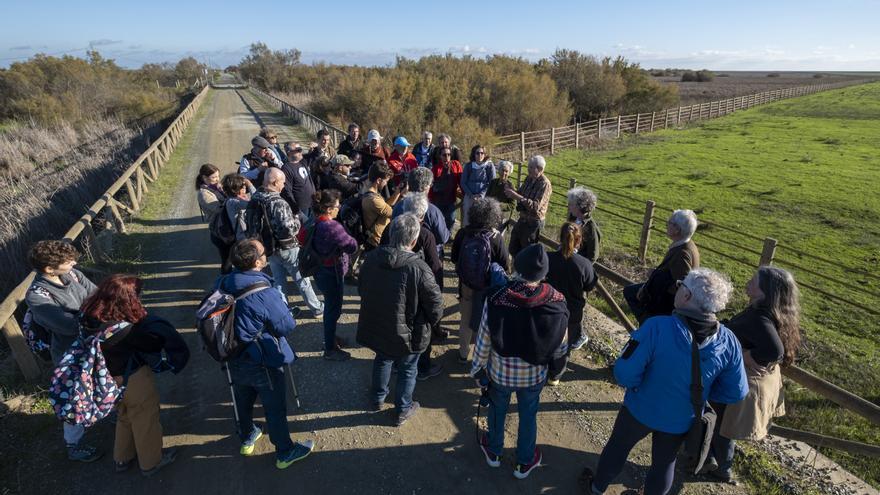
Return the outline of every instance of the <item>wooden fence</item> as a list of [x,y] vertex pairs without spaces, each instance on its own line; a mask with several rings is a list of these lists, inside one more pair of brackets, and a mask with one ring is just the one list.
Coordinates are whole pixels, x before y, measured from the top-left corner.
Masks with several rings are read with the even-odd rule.
[[[100,218],[109,219],[117,232],[126,233],[123,214],[134,214],[144,205],[148,184],[156,181],[163,166],[168,163],[172,153],[203,100],[209,89],[206,85],[189,104],[179,114],[164,132],[134,162],[79,219],[65,234],[63,239],[72,242],[78,242],[93,259],[102,260],[106,258],[98,242],[92,222]],[[36,275],[33,271],[20,282],[0,304],[0,327],[16,361],[26,380],[33,381],[40,377],[40,368],[26,343],[19,324],[14,314],[24,300],[26,292]]]
[[527,157],[537,154],[552,154],[559,150],[571,148],[580,148],[600,139],[617,138],[626,133],[639,134],[683,125],[692,122],[724,116],[734,112],[781,100],[874,81],[876,79],[865,79],[834,83],[803,86],[769,91],[722,100],[672,108],[653,112],[602,118],[561,127],[532,131],[526,131],[499,137],[491,147],[491,156],[513,161],[525,161]]

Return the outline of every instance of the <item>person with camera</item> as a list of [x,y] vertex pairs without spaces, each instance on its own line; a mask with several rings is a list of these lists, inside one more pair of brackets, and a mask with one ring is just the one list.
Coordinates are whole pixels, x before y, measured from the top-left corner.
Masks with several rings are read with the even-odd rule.
[[[695,398],[704,409],[707,401],[725,404],[737,403],[746,396],[748,389],[740,346],[732,332],[717,320],[716,314],[725,308],[732,290],[729,280],[721,274],[705,267],[690,271],[684,279],[675,284],[677,288],[674,298],[675,309],[672,315],[649,318],[634,332],[614,365],[614,374],[618,383],[626,389],[624,401],[616,420],[610,437],[602,451],[595,472],[587,468],[581,475],[591,494],[602,494],[621,471],[632,448],[650,433],[652,437],[652,461],[644,485],[645,495],[665,495],[672,487],[677,453],[692,425],[701,419],[696,416],[692,394],[701,386],[703,394]],[[701,385],[694,385],[692,363],[696,351]]]
[[404,136],[397,136],[393,142],[393,150],[389,159],[388,163],[394,174],[394,184],[399,185],[401,181],[405,181],[410,172],[419,167],[418,162],[415,157],[410,151],[411,145]]
[[528,160],[528,175],[517,191],[510,187],[505,190],[505,195],[516,202],[516,208],[520,216],[514,225],[510,235],[509,250],[511,256],[515,256],[520,250],[533,243],[538,242],[541,229],[543,229],[552,191],[552,185],[550,181],[543,173],[547,163],[542,155],[535,155]]
[[564,296],[542,280],[546,277],[549,267],[547,254],[542,244],[533,244],[520,251],[514,260],[515,278],[487,298],[479,328],[470,375],[476,379],[480,388],[488,387],[489,404],[488,419],[488,434],[481,437],[480,446],[489,467],[500,467],[504,441],[505,420],[512,393],[517,395],[519,419],[514,477],[525,479],[542,461],[541,449],[536,446],[537,428],[537,415],[541,391],[548,377],[558,373],[564,363],[567,346],[566,328],[569,315]]
[[350,123],[348,127],[348,134],[344,140],[340,143],[337,149],[337,155],[347,155],[360,149],[362,145],[362,141],[360,135],[360,128],[358,124],[354,123]]
[[438,207],[443,214],[445,223],[448,230],[452,231],[455,222],[456,202],[461,195],[461,186],[462,167],[460,162],[452,159],[453,154],[451,149],[447,148],[438,149],[438,161],[433,165],[432,170],[434,180],[429,193],[429,200]]
[[252,139],[252,147],[251,151],[240,159],[239,164],[238,173],[251,181],[255,181],[259,183],[261,176],[269,167],[281,167],[283,163],[273,150],[273,145],[266,139],[260,136],[257,136]]
[[367,233],[364,252],[372,250],[379,246],[382,234],[391,221],[394,206],[407,191],[407,183],[403,182],[395,188],[391,196],[386,201],[380,193],[389,183],[393,176],[391,169],[385,161],[377,161],[370,166],[369,173],[369,182],[367,191],[362,195],[361,206],[363,214],[363,229]]
[[215,287],[227,294],[244,294],[236,301],[233,325],[236,337],[247,344],[241,354],[227,362],[232,380],[235,403],[239,420],[240,452],[244,457],[253,455],[256,443],[263,435],[263,430],[253,422],[254,401],[259,397],[264,411],[269,438],[276,450],[276,468],[284,469],[309,455],[314,447],[314,441],[293,442],[290,437],[287,415],[285,366],[295,361],[295,355],[286,338],[297,326],[285,302],[274,289],[253,290],[258,285],[271,286],[273,280],[261,271],[268,263],[264,246],[257,240],[247,239],[234,244],[230,255],[234,270],[228,275],[219,277]]
[[[35,243],[28,253],[29,262],[37,274],[25,295],[25,301],[31,314],[32,322],[48,330],[50,337],[49,350],[54,367],[58,365],[69,348],[80,335],[80,326],[77,315],[84,301],[96,290],[96,286],[81,272],[74,268],[81,254],[68,242],[53,240],[45,240]],[[85,431],[83,426],[63,422],[63,436],[67,449],[68,459],[83,462],[93,462],[103,455],[98,449],[82,441]]]

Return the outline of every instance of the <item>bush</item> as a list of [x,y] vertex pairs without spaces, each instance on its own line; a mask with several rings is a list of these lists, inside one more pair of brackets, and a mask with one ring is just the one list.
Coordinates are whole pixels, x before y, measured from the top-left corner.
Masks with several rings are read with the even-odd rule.
[[715,75],[711,71],[703,69],[705,70],[693,71],[689,70],[684,72],[681,77],[681,82],[710,82],[714,79]]
[[780,77],[780,74],[775,72],[774,73],[770,73],[766,75],[766,77],[771,78],[776,78]]

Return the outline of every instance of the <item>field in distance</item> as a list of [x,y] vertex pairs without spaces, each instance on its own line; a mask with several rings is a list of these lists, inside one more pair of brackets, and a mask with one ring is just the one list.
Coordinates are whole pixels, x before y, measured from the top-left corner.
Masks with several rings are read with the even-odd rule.
[[[757,240],[717,228],[701,229],[694,238],[702,250],[702,264],[729,273],[737,287],[737,298],[727,316],[745,306],[744,286],[758,262],[764,236],[779,239],[776,264],[792,271],[801,283],[874,310],[874,314],[835,300],[802,285],[803,327],[807,339],[798,364],[823,377],[876,403],[880,398],[880,336],[876,315],[880,305],[880,188],[880,83],[872,83],[779,102],[702,123],[685,130],[670,130],[626,139],[609,150],[599,152],[565,151],[548,159],[548,174],[577,178],[577,183],[596,187],[601,210],[596,215],[603,232],[603,252],[636,254],[645,200],[654,199],[659,207],[695,209],[701,219],[753,234]],[[778,423],[806,430],[880,445],[880,432],[876,427],[797,386],[787,387],[788,416]],[[880,485],[880,465],[875,459],[855,457],[828,451],[836,460],[876,486]],[[659,262],[668,243],[665,237],[655,232],[650,243],[649,264]],[[555,197],[549,224],[558,225],[564,214],[561,197]],[[852,268],[848,270],[796,254],[794,248]],[[670,210],[657,209],[654,225],[662,228]],[[553,176],[554,191],[565,192],[569,181]],[[701,234],[733,242],[751,251],[722,244]],[[745,261],[750,267],[708,250],[712,249]],[[546,234],[556,237],[559,230],[551,226]],[[636,220],[629,223],[614,214]],[[628,199],[598,189],[625,195]]]

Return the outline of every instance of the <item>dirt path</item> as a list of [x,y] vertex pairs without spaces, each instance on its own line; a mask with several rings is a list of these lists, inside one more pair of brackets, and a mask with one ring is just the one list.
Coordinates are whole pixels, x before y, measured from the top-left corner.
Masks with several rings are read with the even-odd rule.
[[[434,358],[445,367],[442,375],[417,385],[415,395],[423,410],[403,427],[394,428],[392,412],[367,413],[367,395],[373,352],[363,348],[351,348],[354,359],[343,364],[321,360],[321,322],[304,318],[290,340],[300,357],[293,367],[303,408],[289,411],[294,440],[315,439],[317,448],[310,458],[283,471],[275,470],[273,449],[268,439],[260,440],[255,457],[239,457],[229,393],[219,366],[201,351],[192,327],[195,305],[217,275],[216,252],[208,240],[191,184],[199,165],[208,161],[230,172],[258,130],[258,120],[277,129],[283,138],[312,140],[274,114],[245,92],[219,90],[188,132],[195,137],[187,158],[188,169],[175,189],[173,205],[160,220],[134,222],[131,237],[141,245],[141,271],[147,274],[145,301],[151,311],[172,321],[185,335],[194,353],[189,366],[179,376],[160,376],[166,445],[182,448],[177,462],[150,480],[133,472],[114,476],[109,455],[94,465],[70,465],[59,448],[51,447],[45,459],[53,465],[52,476],[23,481],[27,493],[123,493],[136,494],[291,493],[578,493],[577,476],[584,465],[594,466],[602,445],[607,439],[623,393],[611,381],[607,369],[592,362],[585,351],[577,353],[561,386],[543,391],[538,436],[546,464],[522,482],[512,477],[517,415],[508,415],[506,452],[502,469],[489,469],[475,443],[474,413],[477,396],[466,367],[457,363],[455,345],[435,346]],[[640,486],[650,457],[644,441],[609,494],[625,493]],[[338,333],[353,344],[359,303],[355,289],[349,286]],[[681,485],[685,477],[679,473],[674,493],[745,493],[745,489],[691,482]],[[446,283],[447,316],[442,324],[453,330],[459,324],[453,283]],[[89,438],[109,450],[112,445],[112,427],[100,424]],[[591,314],[591,324],[607,324],[606,318]]]

